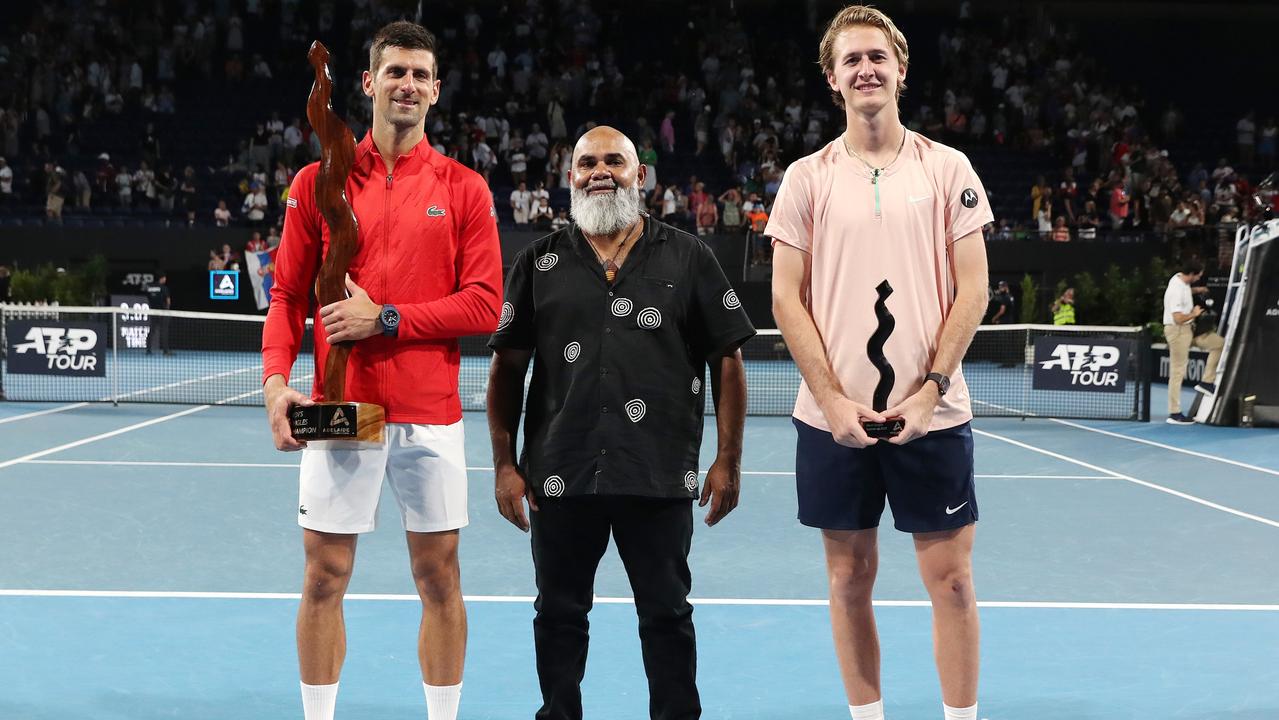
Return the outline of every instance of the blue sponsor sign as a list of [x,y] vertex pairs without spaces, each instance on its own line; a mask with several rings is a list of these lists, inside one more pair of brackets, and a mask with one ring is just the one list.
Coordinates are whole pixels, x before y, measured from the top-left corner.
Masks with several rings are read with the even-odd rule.
[[239,284],[239,270],[210,270],[210,299],[217,300],[238,300],[240,295]]

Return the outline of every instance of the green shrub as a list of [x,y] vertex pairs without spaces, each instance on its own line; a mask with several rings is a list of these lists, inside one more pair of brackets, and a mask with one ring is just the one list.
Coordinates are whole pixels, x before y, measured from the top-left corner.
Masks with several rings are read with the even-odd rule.
[[1026,273],[1020,283],[1021,291],[1020,323],[1036,323],[1041,321],[1039,314],[1039,289],[1030,274]]
[[30,269],[18,269],[12,272],[10,291],[12,302],[57,302],[62,305],[96,305],[106,297],[107,261],[103,255],[95,255],[83,264],[61,274],[53,264],[46,264]]

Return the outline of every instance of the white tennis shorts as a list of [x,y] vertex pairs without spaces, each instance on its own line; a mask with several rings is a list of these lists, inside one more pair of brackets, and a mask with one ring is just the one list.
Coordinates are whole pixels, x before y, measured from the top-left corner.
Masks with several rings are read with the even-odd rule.
[[413,532],[437,532],[457,529],[468,525],[467,492],[463,421],[449,425],[386,423],[386,441],[383,445],[361,446],[339,441],[311,441],[302,452],[299,492],[298,524],[305,528],[322,532],[348,534],[369,532],[375,529],[380,496],[384,478],[396,497],[404,529]]

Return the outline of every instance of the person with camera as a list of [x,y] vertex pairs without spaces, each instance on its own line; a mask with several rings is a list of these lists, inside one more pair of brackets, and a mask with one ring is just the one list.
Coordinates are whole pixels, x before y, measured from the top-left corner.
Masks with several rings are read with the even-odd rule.
[[1168,414],[1167,423],[1181,425],[1194,424],[1193,418],[1182,415],[1180,392],[1192,346],[1207,350],[1209,354],[1202,376],[1196,390],[1207,393],[1215,392],[1216,370],[1225,340],[1212,329],[1195,327],[1195,320],[1205,312],[1205,306],[1194,303],[1194,294],[1206,294],[1207,287],[1191,287],[1203,276],[1203,265],[1196,260],[1183,263],[1179,272],[1171,277],[1164,296],[1163,322],[1170,363],[1168,383]]

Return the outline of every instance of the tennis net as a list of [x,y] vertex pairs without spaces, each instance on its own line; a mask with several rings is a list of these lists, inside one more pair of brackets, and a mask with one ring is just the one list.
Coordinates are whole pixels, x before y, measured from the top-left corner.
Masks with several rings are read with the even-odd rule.
[[[261,316],[152,310],[142,306],[100,307],[55,307],[0,305],[5,355],[0,367],[0,397],[15,401],[80,401],[250,405],[261,404]],[[981,326],[964,359],[963,369],[976,416],[1149,420],[1149,339],[1140,327],[1062,327],[1035,325]],[[787,415],[792,411],[801,378],[779,331],[763,330],[742,348],[748,383],[748,413],[758,415]],[[484,410],[489,356],[485,336],[461,339],[462,361],[458,387],[464,410]],[[290,384],[306,393],[311,386],[314,367],[309,322],[301,352],[292,369]],[[708,412],[714,410],[708,393]]]

